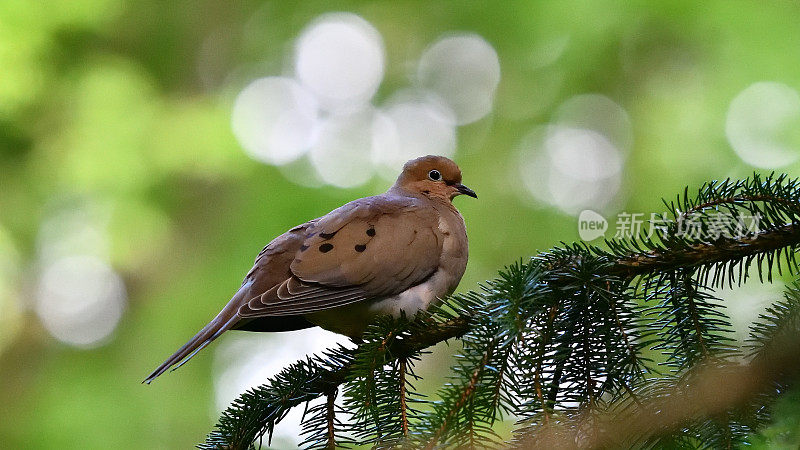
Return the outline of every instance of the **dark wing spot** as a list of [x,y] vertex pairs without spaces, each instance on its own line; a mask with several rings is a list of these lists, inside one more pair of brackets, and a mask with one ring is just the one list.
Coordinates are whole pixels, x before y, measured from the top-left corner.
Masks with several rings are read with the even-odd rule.
[[360,252],[361,252],[365,251],[366,247],[366,245],[359,244],[355,246],[355,251]]
[[376,232],[374,228],[369,228],[366,232],[367,235],[371,237],[375,236],[376,234]]
[[335,235],[338,231],[338,230],[331,233],[319,233],[319,235],[322,239],[327,240],[328,240],[335,236]]
[[302,246],[301,244],[300,250],[301,252],[306,251],[309,247],[308,245],[304,244]]
[[319,246],[319,251],[323,253],[325,253],[333,249],[333,245],[329,243],[325,243]]

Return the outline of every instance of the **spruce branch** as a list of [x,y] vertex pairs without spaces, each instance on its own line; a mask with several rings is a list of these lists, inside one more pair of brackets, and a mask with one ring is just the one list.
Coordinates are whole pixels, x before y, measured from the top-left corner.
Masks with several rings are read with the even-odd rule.
[[[731,344],[729,320],[712,290],[725,284],[736,286],[748,278],[751,267],[757,267],[761,282],[786,268],[793,274],[798,270],[795,254],[800,244],[800,188],[796,179],[754,176],[751,180],[707,183],[692,197],[688,191],[666,206],[673,212],[660,234],[607,241],[605,249],[581,243],[558,247],[511,266],[478,290],[457,296],[415,321],[380,319],[370,327],[358,349],[339,348],[292,365],[263,386],[242,395],[227,411],[201,448],[246,448],[272,430],[291,408],[324,396],[325,402],[309,409],[307,446],[324,448],[349,442],[385,446],[473,447],[494,446],[500,441],[491,426],[506,413],[523,418],[513,443],[522,447],[536,436],[567,436],[575,442],[621,442],[651,445],[699,441],[711,445],[734,445],[768,415],[765,408],[745,413],[729,409],[736,405],[751,404],[755,395],[766,405],[775,394],[762,386],[781,382],[770,376],[757,380],[758,389],[740,386],[746,394],[718,408],[690,408],[693,414],[661,425],[678,432],[667,434],[644,428],[628,435],[610,432],[609,418],[645,418],[649,410],[667,408],[668,394],[679,401],[690,401],[705,370],[725,370],[734,380],[739,366],[730,366],[730,357],[742,354]],[[410,407],[417,395],[409,381],[412,364],[426,348],[453,337],[464,343],[450,380],[426,413]],[[756,371],[764,358],[778,364],[766,351],[776,339],[776,330],[786,328],[800,311],[797,288],[754,327],[751,344],[755,358],[749,363]],[[345,408],[355,423],[342,424],[336,418],[335,392],[344,385]],[[663,350],[670,372],[659,376],[658,364],[645,356],[646,349]],[[758,217],[758,229],[742,229],[748,218]],[[688,221],[702,233],[694,236],[683,232]],[[339,436],[350,431],[355,441]],[[721,218],[733,219],[720,226]]]

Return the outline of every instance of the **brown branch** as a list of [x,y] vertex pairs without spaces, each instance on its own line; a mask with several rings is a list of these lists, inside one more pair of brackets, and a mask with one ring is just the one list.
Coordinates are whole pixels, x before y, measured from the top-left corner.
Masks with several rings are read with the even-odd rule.
[[640,253],[634,253],[619,259],[609,268],[608,275],[616,275],[628,279],[658,271],[668,271],[696,267],[702,265],[720,263],[743,259],[761,253],[768,253],[790,246],[794,247],[800,245],[800,227],[796,224],[788,224],[758,233],[752,236],[739,239],[721,238],[712,244],[700,243],[688,247],[671,250],[658,250]]
[[[542,376],[542,366],[544,358],[544,354],[543,350],[551,337],[549,333],[543,336],[537,347],[538,356],[536,369],[534,377],[534,385],[537,397],[542,407],[544,415],[544,422],[549,424],[550,414],[550,409],[543,396],[543,390],[541,382]],[[557,302],[556,304],[552,305],[548,314],[548,324],[545,329],[550,330],[555,319],[559,306]]]
[[542,406],[542,409],[544,413],[544,422],[549,424],[549,418],[550,418],[548,405],[544,401],[541,383],[541,374],[540,372],[541,368],[541,364],[538,364],[534,379],[534,384],[537,398]]
[[630,342],[630,339],[623,326],[619,317],[616,299],[611,302],[611,307],[614,317],[616,325],[618,330],[622,336],[626,347],[630,355],[635,358],[636,356],[636,352]]
[[459,399],[447,413],[440,426],[425,447],[426,450],[435,448],[442,434],[446,431],[448,423],[453,417],[471,398],[477,386],[479,378],[486,366],[491,355],[494,350],[494,340],[489,346],[481,359],[481,363],[477,365],[472,374]]
[[404,437],[408,437],[409,425],[407,415],[406,385],[407,358],[403,357],[399,359],[399,378],[400,398],[401,420],[401,429]]
[[722,198],[698,204],[680,213],[680,217],[685,217],[693,213],[707,208],[724,204],[733,204],[747,202],[747,201],[754,202],[758,201],[761,202],[769,202],[782,203],[790,205],[794,205],[790,200],[764,195],[756,195],[754,196],[735,196]]
[[326,448],[330,450],[336,450],[335,433],[335,406],[336,390],[327,393],[326,406],[327,441]]
[[[501,365],[499,369],[497,379],[493,388],[492,397],[493,421],[495,417],[494,414],[498,409],[501,403],[501,394],[504,382],[506,378],[507,371],[510,363],[510,358],[512,347],[517,347],[521,348],[525,346],[525,332],[519,332],[519,339],[515,342],[508,346],[503,354]],[[522,330],[525,319],[520,312],[518,305],[515,309],[514,317],[514,321],[518,330]]]
[[501,364],[498,371],[497,379],[493,387],[492,394],[492,405],[493,415],[500,408],[503,385],[510,361],[511,346],[508,346],[503,355]]
[[[588,403],[590,407],[594,405],[595,401],[595,397],[594,392],[595,382],[591,374],[592,365],[589,356],[589,333],[584,329],[590,326],[586,324],[589,316],[586,312],[583,316],[583,345],[582,351],[583,355],[584,375],[586,384],[588,399]],[[588,296],[584,290],[584,296]]]
[[[439,323],[430,322],[424,333],[418,333],[401,340],[395,340],[387,345],[389,357],[386,362],[389,362],[397,358],[410,356],[422,350],[449,339],[461,337],[470,330],[470,317],[463,316]],[[346,381],[351,372],[351,366],[347,365],[337,370],[326,372],[320,377],[318,382],[320,386],[340,385]]]
[[694,300],[696,290],[686,278],[690,278],[690,275],[686,274],[684,282],[690,291],[687,297],[687,304],[689,311],[688,311],[691,316],[692,323],[703,354],[703,358],[709,358],[709,352],[706,343],[699,321],[699,314],[697,310],[697,306]]

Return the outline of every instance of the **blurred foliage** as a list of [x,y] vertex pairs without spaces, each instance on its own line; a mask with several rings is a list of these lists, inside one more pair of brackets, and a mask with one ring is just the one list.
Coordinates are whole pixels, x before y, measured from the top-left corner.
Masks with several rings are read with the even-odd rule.
[[775,418],[774,424],[764,430],[752,439],[752,448],[757,449],[792,449],[797,448],[798,442],[800,442],[800,390],[796,386],[781,398],[773,408],[774,410],[773,414]]
[[[229,127],[232,99],[252,78],[283,73],[292,41],[307,23],[326,11],[350,11],[366,19],[383,34],[388,66],[379,97],[409,83],[409,67],[429,42],[450,31],[477,32],[496,48],[503,71],[492,116],[458,130],[458,160],[466,183],[480,194],[480,201],[457,201],[470,231],[471,260],[460,289],[466,291],[507,263],[563,241],[577,240],[576,218],[534,203],[521,186],[517,165],[519,141],[533,128],[548,122],[561,102],[581,93],[602,93],[623,106],[631,117],[634,138],[616,203],[608,211],[661,211],[660,196],[713,178],[744,177],[753,172],[731,149],[725,137],[726,113],[732,99],[753,82],[776,81],[800,89],[800,69],[795,56],[800,39],[800,7],[793,1],[625,2],[517,2],[509,4],[458,1],[334,2],[176,2],[97,0],[39,2],[0,0],[0,405],[0,446],[7,448],[188,448],[215,423],[210,351],[179,371],[147,388],[138,384],[144,375],[209,319],[232,294],[261,246],[287,228],[321,214],[353,198],[382,192],[390,182],[378,178],[356,189],[310,188],[294,184],[281,170],[248,159],[234,139]],[[98,247],[126,282],[129,306],[110,341],[94,349],[74,349],[51,338],[32,310],[35,286],[43,255],[40,229],[59,212],[85,203],[95,206],[106,244]],[[786,422],[779,422],[763,439],[782,433]],[[800,166],[796,163],[780,169],[793,176]],[[786,418],[798,404],[786,399]]]

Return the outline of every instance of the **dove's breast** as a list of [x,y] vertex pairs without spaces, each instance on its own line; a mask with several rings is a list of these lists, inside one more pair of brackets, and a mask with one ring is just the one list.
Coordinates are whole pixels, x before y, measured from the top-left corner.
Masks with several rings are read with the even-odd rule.
[[373,315],[390,314],[398,318],[403,311],[407,317],[413,317],[417,312],[428,309],[430,305],[449,295],[455,290],[465,271],[468,257],[468,251],[465,225],[462,217],[455,208],[443,208],[439,213],[437,238],[442,240],[439,263],[435,271],[422,282],[396,295],[380,300],[371,302],[368,309]]
[[439,231],[443,237],[442,252],[440,258],[439,268],[446,273],[446,277],[450,283],[444,295],[448,295],[452,293],[459,283],[465,271],[468,258],[468,243],[465,224],[463,218],[457,210],[452,206],[446,211],[442,212],[439,219]]

